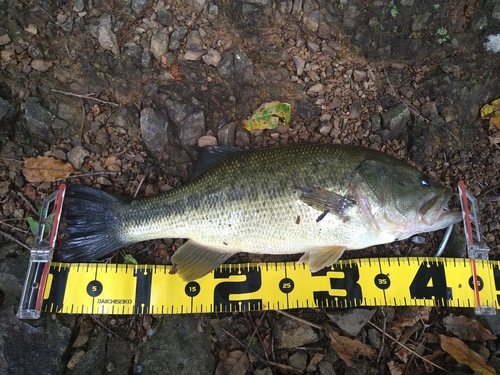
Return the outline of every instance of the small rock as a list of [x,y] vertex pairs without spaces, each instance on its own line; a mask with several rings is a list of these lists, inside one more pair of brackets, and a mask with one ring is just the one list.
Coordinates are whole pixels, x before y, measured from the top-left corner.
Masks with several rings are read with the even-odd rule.
[[[402,133],[406,131],[406,124],[409,119],[411,114],[410,111],[406,105],[402,103],[400,103],[381,115],[383,128],[381,135],[386,139],[397,139]],[[373,120],[372,122],[372,128],[373,126]]]
[[81,349],[79,350],[78,350],[72,355],[67,364],[68,369],[74,369],[79,362],[81,361],[85,354],[85,351]]
[[103,15],[98,19],[98,24],[90,27],[91,32],[93,36],[97,35],[98,40],[101,47],[112,52],[115,56],[119,55],[119,49],[118,42],[117,38],[112,29],[111,15]]
[[34,24],[29,24],[27,28],[25,30],[29,33],[33,35],[36,35],[38,33],[37,26]]
[[173,51],[179,48],[180,44],[187,34],[187,29],[184,27],[180,27],[180,28],[174,31],[170,36],[170,40],[168,45],[169,51]]
[[142,13],[145,9],[151,6],[153,2],[153,0],[132,0],[130,6],[133,12],[138,15]]
[[273,374],[272,370],[268,367],[261,369],[257,369],[254,371],[254,375],[273,375]]
[[207,1],[209,0],[190,0],[191,4],[193,7],[197,12],[201,12],[205,7],[207,5]]
[[235,142],[235,138],[236,128],[237,128],[236,123],[232,122],[233,123],[226,124],[222,126],[219,128],[217,136],[219,144],[226,146],[234,146]]
[[6,45],[7,44],[11,42],[11,40],[8,34],[4,34],[0,36],[0,46]]
[[307,47],[311,52],[315,53],[319,51],[320,50],[320,46],[318,44],[311,41],[308,41],[307,43]]
[[309,325],[286,318],[280,317],[275,324],[275,329],[278,348],[293,348],[302,346],[319,341],[319,336]]
[[237,128],[235,138],[235,146],[238,147],[243,148],[250,145],[250,133],[246,130],[242,128]]
[[331,99],[330,106],[332,109],[341,108],[343,105],[343,101],[339,98],[335,97]]
[[44,53],[42,48],[40,44],[36,43],[30,43],[27,50],[29,56],[33,59],[41,59],[44,57]]
[[362,108],[361,107],[361,103],[359,99],[353,99],[353,101],[350,109],[349,118],[353,119],[357,119],[361,117]]
[[346,333],[351,336],[356,336],[361,330],[367,322],[371,319],[374,314],[376,310],[374,309],[352,309],[347,313],[338,313],[328,314],[328,317],[342,329]]
[[289,357],[288,362],[290,366],[303,370],[305,370],[305,369],[307,365],[307,354],[305,351],[299,350],[291,356]]
[[43,60],[41,59],[34,59],[36,60],[32,60],[30,66],[34,69],[41,72],[45,72],[49,70],[52,66],[53,65],[52,62]]
[[305,25],[308,30],[314,33],[316,33],[319,27],[320,11],[318,10],[313,10],[313,11],[309,13],[304,15],[303,20],[304,25]]
[[318,84],[315,84],[308,89],[307,92],[308,95],[321,92],[323,89],[324,88],[322,84],[320,83],[316,83]]
[[318,370],[320,375],[336,375],[336,373],[331,363],[323,360],[318,365]]
[[173,26],[176,24],[176,20],[173,14],[169,10],[163,9],[159,9],[157,15],[158,13],[158,19],[159,23],[163,26]]
[[0,121],[7,119],[13,116],[15,112],[13,106],[7,101],[1,98],[0,99]]
[[355,82],[359,82],[363,80],[367,77],[367,73],[364,71],[354,70],[353,74],[353,78]]
[[325,136],[326,136],[329,134],[333,127],[330,123],[324,123],[319,126],[319,133]]
[[154,57],[157,61],[161,62],[163,56],[167,53],[169,42],[169,37],[167,29],[162,29],[153,35],[151,39],[150,46],[150,51]]
[[201,50],[187,50],[185,54],[184,55],[184,59],[190,61],[196,61],[201,60],[202,57],[205,53],[205,51]]
[[368,343],[375,349],[379,349],[381,346],[381,339],[380,334],[376,329],[372,328],[368,330]]
[[202,58],[204,62],[208,65],[211,65],[215,67],[220,63],[221,59],[222,59],[220,54],[217,50],[211,49],[209,49],[207,53]]
[[292,59],[295,65],[296,69],[296,74],[297,76],[301,76],[303,74],[305,65],[305,61],[299,56],[293,56]]
[[217,145],[217,138],[213,137],[215,136],[206,135],[201,137],[198,140],[198,146],[201,147],[205,147],[213,145]]
[[157,158],[161,159],[166,146],[168,145],[169,137],[168,137],[170,125],[165,114],[159,112],[152,108],[144,108],[140,114],[140,123],[142,139],[147,149],[154,154]]
[[205,134],[205,119],[202,104],[193,97],[190,103],[182,103],[172,100],[167,100],[166,103],[167,110],[176,127],[179,140],[181,145],[186,146],[192,146],[196,145],[199,138]]
[[73,12],[74,11],[77,13],[83,12],[85,9],[85,4],[84,0],[75,0],[73,8]]
[[202,48],[202,39],[199,30],[193,30],[189,32],[187,36],[186,47],[187,50],[201,50]]
[[239,82],[243,84],[248,84],[254,81],[253,69],[253,63],[248,57],[243,50],[236,50],[234,53],[234,72]]
[[52,142],[55,138],[52,132],[51,127],[53,120],[54,122],[55,116],[42,106],[39,103],[37,98],[27,98],[24,104],[25,110],[25,115],[28,127],[31,132],[41,139]]
[[84,162],[86,157],[89,157],[89,152],[82,146],[76,146],[67,153],[67,158],[69,162],[76,170],[80,170]]

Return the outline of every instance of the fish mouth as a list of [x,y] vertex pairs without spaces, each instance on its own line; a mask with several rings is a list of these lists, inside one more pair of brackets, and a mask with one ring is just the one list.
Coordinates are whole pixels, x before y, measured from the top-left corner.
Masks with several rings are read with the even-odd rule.
[[430,194],[424,198],[418,211],[420,222],[431,230],[437,230],[459,222],[462,218],[461,212],[453,212],[448,210],[448,202],[452,195],[451,190],[447,189],[445,193],[438,195],[434,194]]

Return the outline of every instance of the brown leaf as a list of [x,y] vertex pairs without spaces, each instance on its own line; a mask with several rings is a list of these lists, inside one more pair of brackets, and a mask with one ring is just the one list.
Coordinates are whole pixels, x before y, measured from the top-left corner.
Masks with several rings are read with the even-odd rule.
[[308,373],[316,372],[318,363],[321,362],[325,355],[320,353],[315,353],[314,357],[312,358],[310,362],[307,366],[306,371]]
[[441,348],[450,355],[458,362],[464,364],[468,366],[473,370],[479,372],[484,375],[492,375],[496,374],[495,369],[491,367],[486,365],[485,359],[477,353],[468,348],[460,339],[448,337],[440,334],[439,336],[441,341]]
[[22,171],[24,176],[28,182],[52,182],[67,177],[72,174],[80,174],[80,172],[75,170],[71,165],[53,157],[41,156],[34,158],[30,158],[25,161]]
[[347,366],[351,367],[355,367],[354,363],[352,362],[352,358],[358,356],[358,355],[371,356],[375,355],[375,350],[369,347],[358,340],[348,338],[344,336],[340,336],[337,332],[333,331],[329,326],[325,326],[325,331],[328,337],[330,338],[332,347],[337,353],[341,359],[345,362]]
[[[429,354],[424,356],[424,358],[432,362],[435,358],[445,353],[441,350],[438,350],[431,354]],[[426,361],[423,361],[424,366],[427,372],[427,373],[431,373],[435,370],[434,365]]]
[[249,361],[248,357],[244,352],[237,350],[229,353],[228,357],[219,363],[216,368],[215,375],[244,375],[248,369],[249,365]]
[[391,375],[402,375],[406,367],[406,364],[400,364],[394,361],[388,361],[387,364],[389,371]]
[[457,336],[462,340],[478,341],[493,340],[498,338],[488,330],[481,325],[478,321],[470,319],[462,315],[458,316],[451,315],[443,318],[443,322],[446,328],[446,332],[452,333]]
[[36,197],[37,193],[34,187],[33,186],[28,184],[23,189],[23,193],[26,197],[32,201],[34,201]]

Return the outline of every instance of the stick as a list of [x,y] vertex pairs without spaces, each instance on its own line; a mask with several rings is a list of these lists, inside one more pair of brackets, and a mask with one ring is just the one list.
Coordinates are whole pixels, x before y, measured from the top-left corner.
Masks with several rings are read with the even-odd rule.
[[17,243],[26,249],[30,251],[32,250],[27,246],[15,238],[8,234],[2,231],[0,231],[0,234]]
[[110,105],[112,106],[119,107],[119,104],[95,98],[91,96],[87,95],[83,95],[69,92],[53,89],[50,90],[53,92],[60,93],[65,95],[78,97],[80,98],[92,100],[100,102],[104,104]]
[[421,359],[426,362],[437,368],[446,372],[447,373],[451,373],[451,372],[436,364],[420,355],[408,347],[398,341],[398,340],[382,330],[382,329],[370,321],[368,321],[369,324],[389,338],[402,347]]
[[298,317],[281,310],[275,310],[283,315],[296,320],[298,321],[309,325],[322,331],[323,327],[319,325],[314,323]]

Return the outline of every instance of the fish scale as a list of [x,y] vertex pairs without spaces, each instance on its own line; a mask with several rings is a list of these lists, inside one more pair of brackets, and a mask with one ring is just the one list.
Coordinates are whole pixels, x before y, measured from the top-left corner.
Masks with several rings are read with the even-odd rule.
[[[389,242],[422,232],[440,229],[460,220],[460,214],[442,211],[451,194],[448,189],[431,180],[411,165],[376,150],[354,146],[325,144],[296,144],[292,145],[241,151],[230,148],[213,147],[200,152],[200,159],[207,166],[192,182],[157,196],[143,198],[130,202],[116,197],[114,202],[107,193],[86,187],[69,187],[65,204],[67,222],[66,239],[62,242],[61,259],[74,261],[97,256],[132,243],[159,238],[189,238],[188,242],[178,249],[172,258],[181,276],[188,281],[197,278],[209,272],[233,254],[240,252],[279,254],[306,253],[301,260],[308,260],[312,271],[329,265],[340,257],[345,250],[352,250]],[[99,205],[99,192],[103,195],[101,216],[97,218],[98,225],[86,219],[92,206]],[[100,244],[106,238],[107,245]]]

